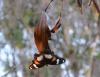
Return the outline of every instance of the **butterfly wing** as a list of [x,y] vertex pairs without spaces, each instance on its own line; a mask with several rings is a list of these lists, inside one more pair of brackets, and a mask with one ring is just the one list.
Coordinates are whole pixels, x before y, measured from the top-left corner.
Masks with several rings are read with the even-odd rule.
[[57,32],[61,25],[61,16],[60,16],[57,21],[54,27],[51,31],[53,33]]
[[44,13],[42,13],[40,21],[36,27],[35,26],[34,35],[35,43],[38,49],[39,53],[43,53],[45,49],[50,49],[49,46],[48,41],[51,37],[51,33],[49,28],[48,27],[46,16]]

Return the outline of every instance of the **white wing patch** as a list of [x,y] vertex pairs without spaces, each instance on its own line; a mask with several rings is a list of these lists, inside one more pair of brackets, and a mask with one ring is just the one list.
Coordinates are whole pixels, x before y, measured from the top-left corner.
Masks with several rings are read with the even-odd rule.
[[35,65],[37,64],[33,64],[34,67],[37,68],[39,68]]
[[32,67],[29,68],[32,69]]
[[45,53],[45,58],[50,59],[52,58],[52,55],[48,54],[50,55],[46,54]]
[[65,61],[66,60],[63,60],[63,64]]
[[59,59],[57,59],[57,63],[55,64],[59,64]]
[[43,56],[42,55],[38,57],[37,58],[38,62],[39,61],[43,60]]

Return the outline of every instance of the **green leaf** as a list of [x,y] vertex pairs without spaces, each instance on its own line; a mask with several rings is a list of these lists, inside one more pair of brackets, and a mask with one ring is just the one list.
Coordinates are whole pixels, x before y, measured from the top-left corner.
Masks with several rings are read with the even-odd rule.
[[9,31],[7,35],[7,37],[11,42],[12,43],[19,48],[23,48],[25,45],[23,41],[23,36],[22,32],[19,27],[15,27],[14,29],[9,29]]

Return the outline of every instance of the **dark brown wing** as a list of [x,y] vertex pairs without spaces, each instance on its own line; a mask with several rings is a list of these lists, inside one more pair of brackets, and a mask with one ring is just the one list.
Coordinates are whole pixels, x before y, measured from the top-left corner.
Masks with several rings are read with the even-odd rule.
[[48,27],[46,16],[43,12],[43,14],[41,16],[40,22],[38,24],[35,28],[34,33],[35,43],[38,49],[39,53],[43,53],[45,49],[50,49],[49,46],[48,41],[51,37],[51,33]]
[[61,16],[60,16],[57,21],[54,27],[51,31],[53,33],[57,32],[61,25]]

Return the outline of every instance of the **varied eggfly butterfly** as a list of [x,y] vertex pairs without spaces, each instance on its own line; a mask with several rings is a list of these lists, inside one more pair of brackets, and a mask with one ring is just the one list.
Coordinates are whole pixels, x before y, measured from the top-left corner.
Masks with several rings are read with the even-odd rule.
[[[61,64],[65,62],[65,59],[62,58],[54,54],[51,50],[48,43],[48,40],[51,40],[51,33],[55,33],[59,28],[61,25],[61,16],[59,17],[53,29],[50,30],[48,26],[46,14],[46,12],[42,12],[42,14],[39,22],[35,28],[34,31],[34,40],[39,53],[40,54],[34,54],[34,58],[31,65],[30,64],[29,69],[33,69],[42,67],[46,65],[57,65]],[[50,0],[52,1],[54,0]]]

